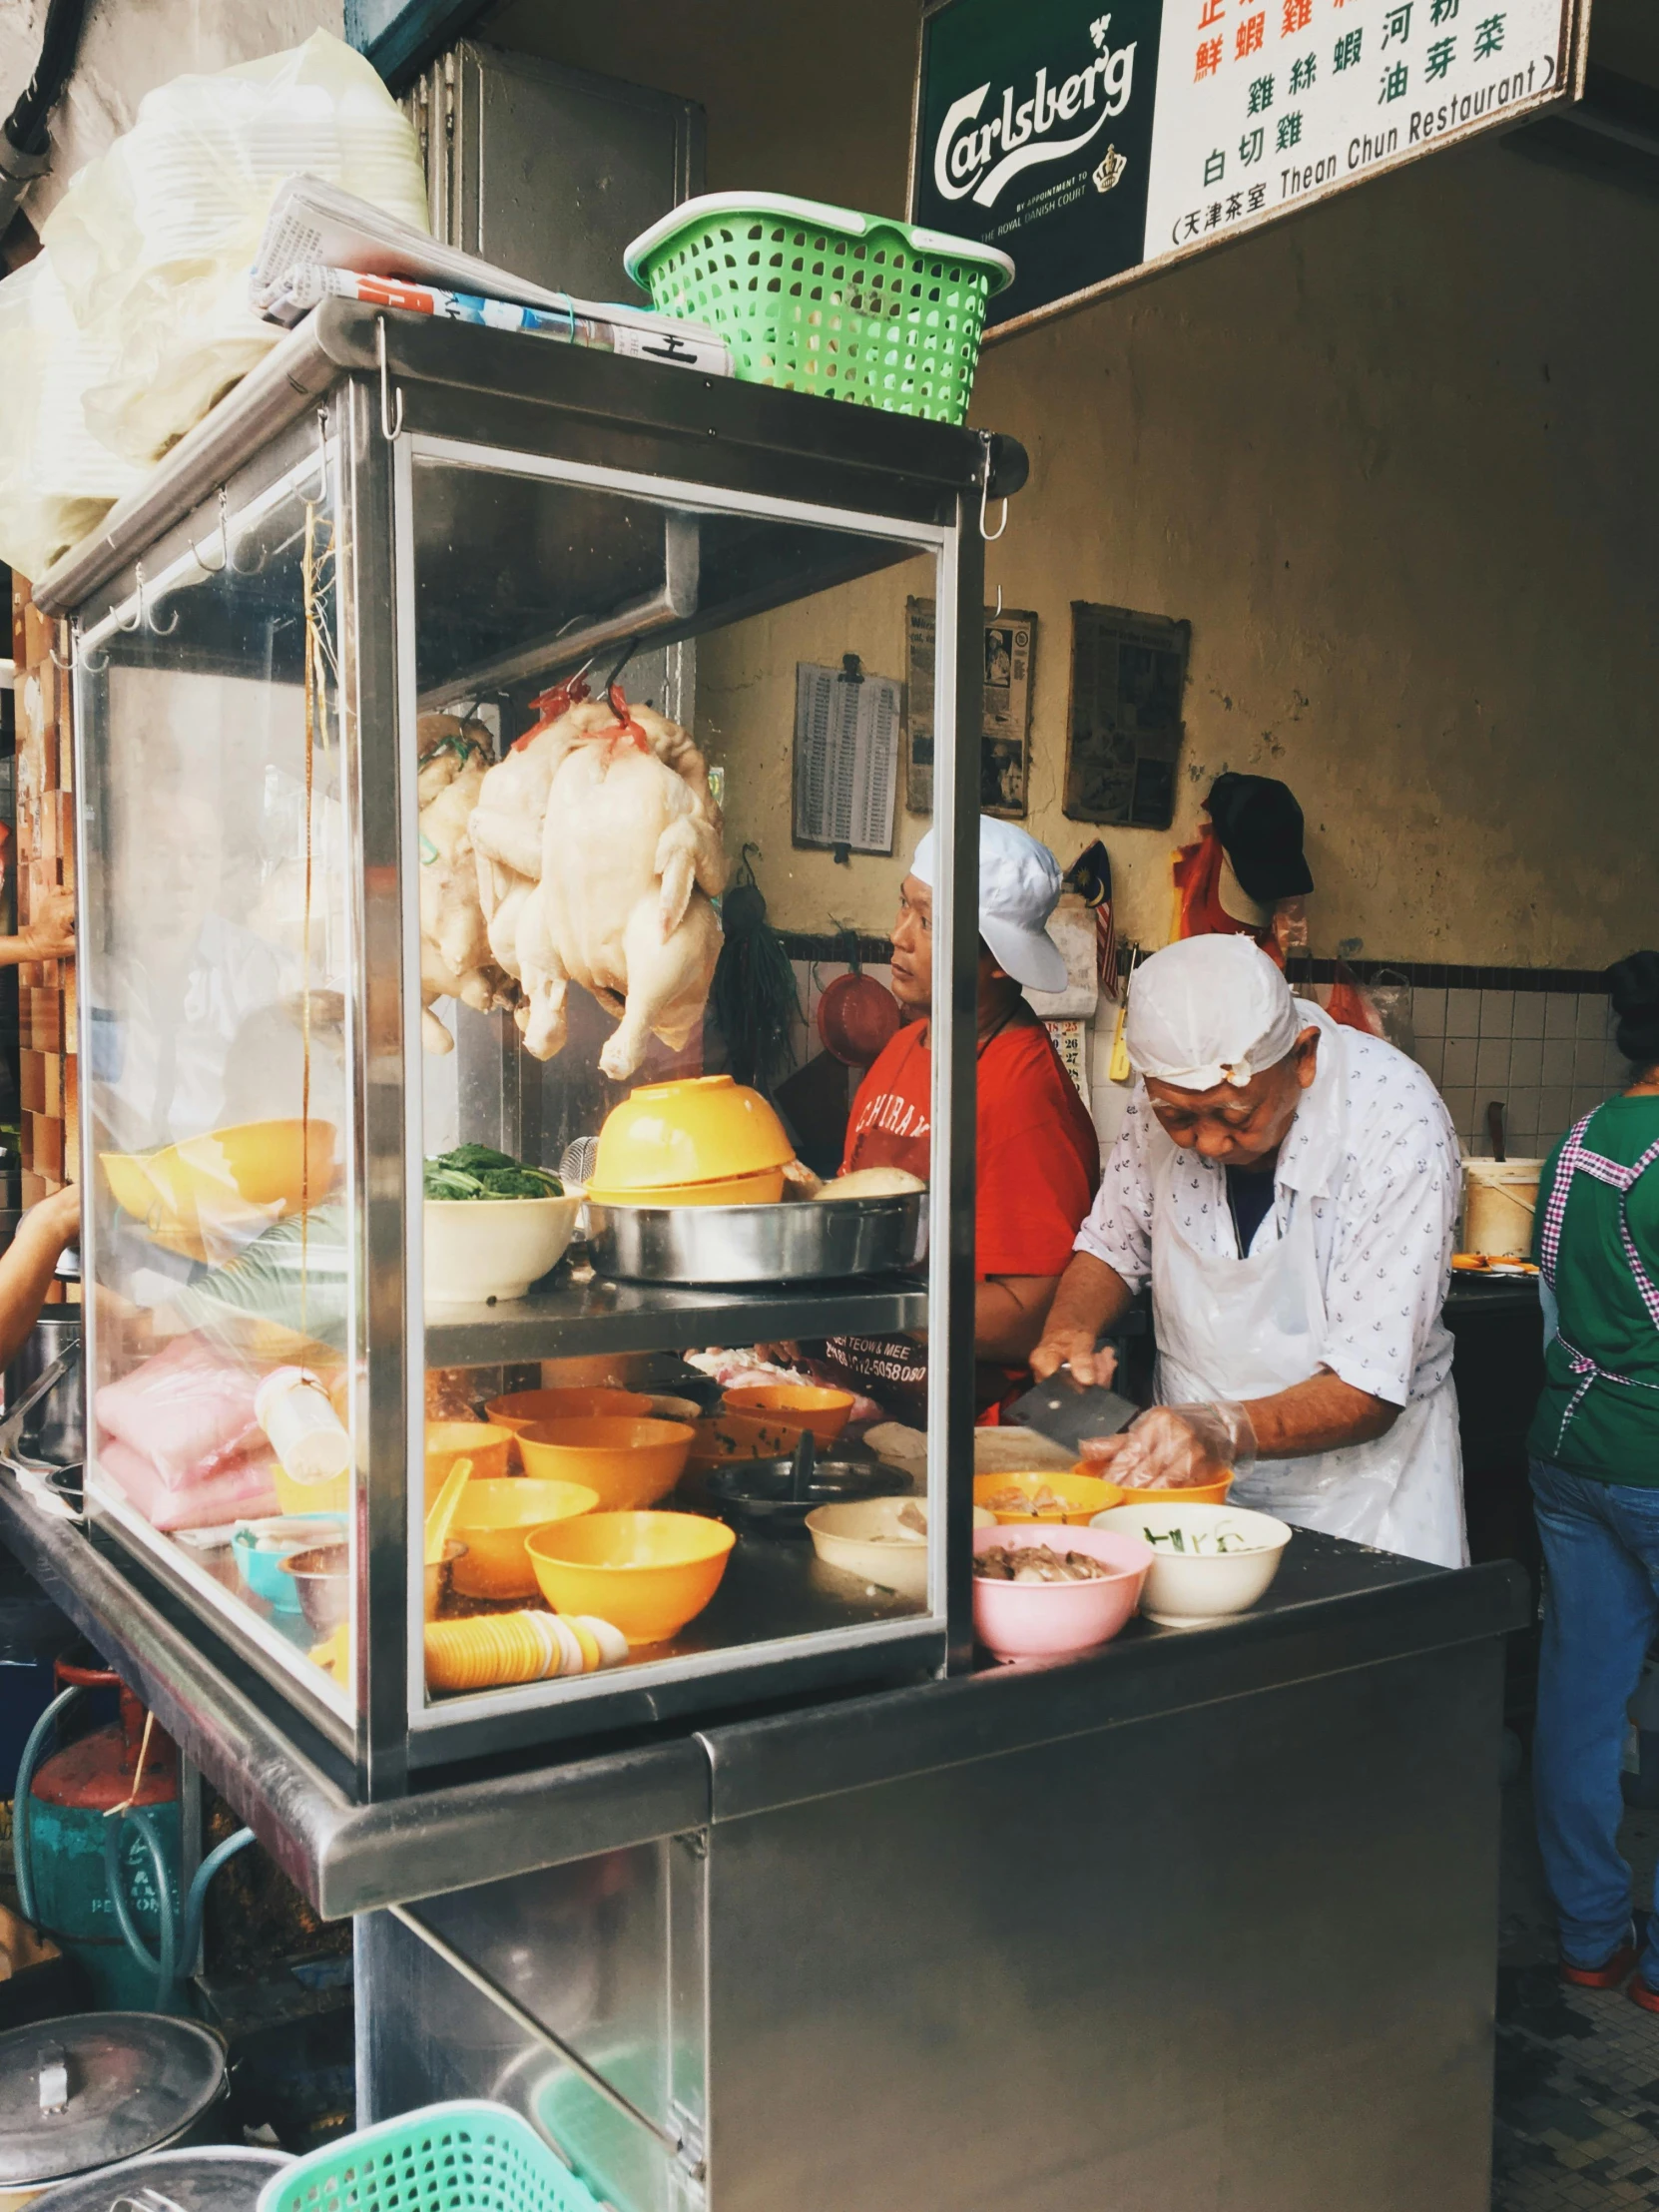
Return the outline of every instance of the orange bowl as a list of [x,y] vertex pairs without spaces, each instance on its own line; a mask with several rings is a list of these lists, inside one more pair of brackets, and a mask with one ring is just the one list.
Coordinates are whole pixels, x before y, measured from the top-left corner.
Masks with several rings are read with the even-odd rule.
[[646,1418],[595,1416],[535,1424],[518,1435],[519,1450],[528,1475],[580,1484],[596,1492],[603,1513],[644,1509],[672,1490],[684,1469],[695,1434],[690,1424]]
[[466,1549],[451,1567],[451,1586],[463,1595],[499,1599],[534,1595],[537,1585],[524,1547],[531,1530],[593,1511],[600,1501],[592,1488],[559,1480],[509,1477],[468,1481],[457,1506],[451,1532]]
[[429,1510],[456,1459],[465,1455],[473,1461],[472,1480],[505,1477],[509,1471],[509,1457],[513,1440],[511,1430],[492,1423],[445,1421],[428,1423],[425,1430],[425,1502]]
[[697,1420],[690,1455],[694,1463],[705,1466],[722,1465],[734,1460],[793,1456],[806,1430],[805,1422],[736,1409]]
[[[1169,1503],[1218,1504],[1225,1502],[1234,1478],[1230,1469],[1225,1475],[1209,1483],[1175,1487],[1140,1487],[1105,1483],[1117,1493],[1106,1504],[1150,1502]],[[1105,1480],[1095,1475],[1090,1462],[1078,1462],[1072,1471],[1075,1476]]]
[[782,1201],[785,1180],[782,1168],[705,1182],[651,1187],[590,1188],[588,1196],[594,1205],[659,1208],[683,1206],[725,1206],[778,1203]]
[[724,1574],[736,1537],[726,1523],[702,1516],[672,1512],[616,1511],[586,1515],[533,1531],[525,1546],[543,1596],[558,1613],[595,1615],[618,1626],[631,1645],[659,1644],[673,1637],[711,1602]]
[[697,1203],[696,1199],[671,1201],[663,1195],[670,1187],[712,1185],[785,1168],[795,1150],[775,1110],[760,1093],[724,1074],[640,1086],[608,1115],[600,1133],[589,1197],[608,1192],[613,1203]]
[[609,1385],[549,1387],[508,1393],[486,1404],[487,1419],[518,1434],[530,1427],[549,1421],[594,1417],[648,1417],[653,1401],[649,1395]]
[[811,1429],[817,1443],[831,1444],[844,1428],[855,1400],[852,1392],[828,1386],[787,1384],[741,1386],[726,1390],[723,1403],[732,1410],[779,1415],[791,1425],[798,1423]]
[[[1126,1494],[1118,1486],[1081,1468],[1068,1472],[1023,1471],[982,1473],[973,1478],[973,1504],[991,1512],[998,1524],[1009,1525],[1042,1521],[1077,1526],[1087,1525],[1093,1515],[1119,1503]],[[1062,1501],[1059,1505],[1037,1504],[1037,1499],[1046,1494]],[[1016,1492],[1021,1502],[998,1502],[1013,1499]]]

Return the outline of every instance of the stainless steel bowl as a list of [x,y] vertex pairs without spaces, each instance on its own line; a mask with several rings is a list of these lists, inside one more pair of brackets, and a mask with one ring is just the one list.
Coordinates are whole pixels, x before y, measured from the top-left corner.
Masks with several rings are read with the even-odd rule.
[[843,1280],[913,1268],[926,1254],[926,1192],[865,1199],[727,1207],[647,1207],[589,1204],[589,1243],[597,1273],[628,1280],[693,1285],[772,1283]]

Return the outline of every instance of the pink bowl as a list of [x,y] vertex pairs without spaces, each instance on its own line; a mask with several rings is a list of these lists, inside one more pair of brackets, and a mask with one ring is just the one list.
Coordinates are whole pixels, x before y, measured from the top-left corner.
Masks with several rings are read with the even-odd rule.
[[1002,1544],[1016,1548],[1043,1545],[1086,1552],[1117,1571],[1109,1579],[1059,1584],[1018,1584],[974,1578],[974,1620],[977,1637],[997,1659],[1049,1657],[1090,1649],[1113,1638],[1135,1611],[1155,1554],[1143,1539],[1101,1529],[1039,1524],[1012,1524],[976,1530],[973,1539],[974,1553]]

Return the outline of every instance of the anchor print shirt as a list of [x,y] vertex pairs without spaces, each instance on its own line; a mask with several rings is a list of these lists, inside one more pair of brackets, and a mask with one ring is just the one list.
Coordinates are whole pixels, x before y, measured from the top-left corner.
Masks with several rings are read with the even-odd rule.
[[[1424,1070],[1384,1041],[1338,1024],[1310,1002],[1305,1021],[1321,1030],[1316,1081],[1304,1094],[1275,1166],[1275,1203],[1254,1234],[1254,1252],[1284,1235],[1294,1203],[1311,1205],[1326,1312],[1319,1363],[1354,1387],[1397,1406],[1428,1396],[1450,1374],[1453,1343],[1442,1319],[1462,1176],[1457,1139],[1442,1101]],[[1125,1122],[1106,1164],[1099,1193],[1075,1243],[1137,1288],[1150,1276],[1154,1169],[1175,1147],[1156,1121],[1142,1082],[1137,1082]],[[1171,1189],[1175,1219],[1195,1249],[1223,1258],[1240,1256],[1222,1167],[1188,1151],[1178,1156]]]

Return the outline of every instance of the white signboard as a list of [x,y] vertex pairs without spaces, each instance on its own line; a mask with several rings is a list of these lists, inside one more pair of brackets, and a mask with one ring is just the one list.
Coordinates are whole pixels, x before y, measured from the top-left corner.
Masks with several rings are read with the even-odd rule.
[[1144,247],[1149,264],[1262,221],[1429,148],[1449,134],[1494,121],[1556,90],[1561,27],[1560,0],[1191,0],[1189,35],[1176,37],[1168,9],[1159,62]]

